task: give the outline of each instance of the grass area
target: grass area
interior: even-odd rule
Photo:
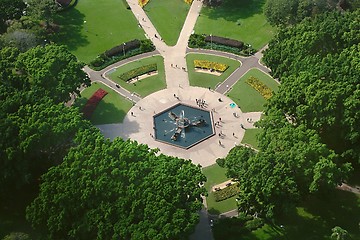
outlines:
[[[352,239],[360,239],[359,225],[360,207],[360,196],[352,193],[338,190],[334,190],[330,198],[323,199],[316,197],[312,197],[300,205],[290,216],[281,218],[276,220],[274,225],[267,224],[262,228],[242,238],[246,240],[255,239],[269,240],[286,239],[298,240],[307,239],[330,239],[331,229],[336,226],[339,226],[346,230],[350,233]],[[279,227],[283,224],[283,228]]]
[[[178,38],[186,18],[190,5],[186,4],[183,0],[175,0],[177,1],[169,0],[152,0],[143,8],[151,21],[166,44],[171,46],[176,45]]]
[[[191,86],[197,86],[206,88],[211,87],[213,90],[217,84],[223,81],[230,76],[233,71],[240,66],[240,62],[230,59],[222,57],[210,55],[202,54],[187,54],[186,58],[189,80]],[[206,60],[214,62],[222,63],[227,65],[230,67],[226,71],[219,76],[214,75],[206,73],[195,72],[194,65],[194,60]]]
[[[216,203],[213,193],[210,192],[212,187],[212,186],[226,181],[230,179],[225,176],[226,169],[225,168],[221,168],[218,164],[215,164],[202,169],[205,176],[207,177],[207,181],[205,184],[205,188],[208,190],[209,194],[207,198],[207,204],[209,213],[214,214],[218,214],[229,211],[236,208],[236,196],[230,198]]]
[[[121,96],[113,90],[104,85],[100,83],[95,82],[89,87],[85,89],[81,92],[81,98],[76,100],[76,106],[79,106],[80,108],[85,105],[86,101],[92,96],[95,91],[101,88],[108,92],[108,93],[99,103],[92,116],[90,120],[94,125],[116,123],[122,122],[126,114],[130,109],[132,107],[132,103]]]
[[[268,43],[275,33],[276,29],[271,26],[267,21],[263,13],[263,7],[266,1],[267,0],[253,0],[249,1],[231,0],[224,0],[222,4],[218,7],[211,8],[209,7],[203,7],[195,27],[195,32],[199,34],[205,33],[239,40],[252,45],[252,48],[259,49]]]
[[[262,130],[263,129],[257,128],[253,129],[247,129],[245,132],[245,134],[242,140],[242,143],[244,143],[248,144],[257,149],[258,149],[258,145],[257,136]]]
[[[244,112],[254,112],[252,111],[258,112],[264,110],[264,104],[266,103],[266,99],[261,96],[255,89],[245,82],[248,78],[252,76],[257,78],[263,83],[275,92],[277,92],[279,84],[270,76],[257,69],[251,69],[235,84],[227,96],[231,98],[241,109]]]
[[[74,7],[60,13],[55,21],[61,26],[60,32],[54,35],[53,41],[57,43],[67,45],[70,51],[77,56],[78,60],[88,63],[101,53],[108,49],[127,41],[134,39],[146,39],[143,30],[137,26],[137,20],[131,11],[126,9],[122,1],[118,0],[104,0],[100,1],[94,0],[80,0]]]
[[[108,77],[130,92],[135,92],[141,96],[144,97],[152,93],[160,90],[166,88],[165,72],[163,58],[160,56],[151,57],[132,62],[131,62],[116,69],[116,71],[109,73]],[[122,74],[133,69],[140,67],[144,65],[152,64],[157,63],[158,74],[146,78],[138,81],[134,83],[128,83],[118,77]]]

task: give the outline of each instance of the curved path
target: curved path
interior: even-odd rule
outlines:
[[[86,66],[84,69],[93,81],[101,82],[114,90],[118,93],[132,101],[134,105],[124,119],[123,123],[101,125],[97,126],[105,136],[112,139],[119,136],[125,139],[132,138],[153,148],[159,148],[162,153],[187,159],[191,159],[195,164],[200,164],[204,167],[214,164],[217,158],[225,157],[230,150],[235,145],[241,144],[246,128],[254,128],[253,123],[259,120],[262,113],[256,112],[242,113],[239,107],[231,108],[232,100],[223,95],[248,71],[254,67],[266,73],[271,71],[259,62],[262,56],[262,49],[253,56],[243,57],[228,53],[211,50],[187,48],[188,39],[193,30],[202,7],[202,1],[194,0],[190,8],[176,45],[168,46],[162,41],[160,35],[144,11],[138,4],[138,0],[127,0],[134,15],[143,29],[147,38],[151,40],[156,47],[155,51],[135,56],[115,63],[100,71],[95,71]],[[196,99],[204,99],[207,104],[207,109],[213,112],[213,118],[216,123],[221,117],[221,125],[214,128],[216,135],[186,150],[153,140],[153,115],[167,108],[176,104],[180,101],[196,107]],[[108,78],[106,73],[127,63],[159,54],[164,58],[166,81],[167,88],[152,94],[143,99],[139,96],[124,89]],[[234,59],[242,63],[236,70],[213,91],[202,88],[189,86],[188,73],[181,68],[186,68],[186,55],[190,53],[210,54]],[[200,222],[190,239],[213,239],[206,209],[200,211]],[[236,211],[231,211],[229,215],[234,215]],[[247,121],[248,117],[252,119],[251,123]],[[174,98],[174,94],[180,98]],[[222,133],[221,138],[218,133]]]

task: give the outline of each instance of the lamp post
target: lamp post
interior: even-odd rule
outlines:
[[[212,34],[210,34],[211,44],[211,51],[212,49]]]
[[[126,43],[124,41],[123,46],[123,52],[125,58],[125,47]]]

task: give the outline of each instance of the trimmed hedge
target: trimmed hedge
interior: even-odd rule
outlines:
[[[216,202],[218,202],[227,199],[236,195],[240,192],[238,185],[239,184],[233,184],[225,188],[214,192],[214,197]]]
[[[151,64],[139,67],[140,68],[133,69],[118,76],[121,80],[128,81],[130,81],[129,80],[142,75],[148,73],[155,71],[157,71],[157,64],[155,63],[153,64]]]
[[[238,55],[244,56],[248,56],[256,51],[254,49],[247,44],[246,45],[245,43],[241,49],[234,47],[229,46],[220,44],[215,42],[209,42],[205,41],[205,35],[195,34],[191,34],[188,43],[188,47],[191,48],[195,48],[210,49],[215,50],[232,53]]]
[[[268,99],[272,97],[273,93],[271,89],[267,86],[261,82],[260,81],[260,80],[252,76],[246,80],[246,83],[253,87],[256,91],[257,91],[266,99]]]
[[[251,220],[250,220],[245,223],[245,228],[250,231],[254,231],[258,229],[259,228],[261,228],[264,224],[264,223],[263,219],[259,218],[255,218]]]
[[[207,35],[205,38],[205,42],[215,43],[223,45],[237,48],[242,49],[244,45],[244,43],[240,41],[232,39],[217,36],[213,36]]]
[[[151,40],[145,39],[146,40],[134,40],[126,43],[126,45],[124,46],[125,50],[125,56],[124,56],[122,47],[123,45],[122,44],[118,46],[106,51],[109,54],[116,52],[119,53],[116,55],[112,55],[114,56],[109,57],[104,53],[103,53],[99,55],[92,61],[89,64],[91,68],[98,71],[114,63],[133,56],[141,54],[146,52],[150,52],[155,50],[155,46],[152,44]],[[140,41],[140,45],[136,48],[129,51],[129,47],[133,48],[133,44],[136,44],[136,41]],[[125,47],[128,45],[131,45],[126,49]],[[130,44],[127,43],[133,42]],[[120,50],[119,52],[119,48],[120,46]]]
[[[135,39],[133,40],[114,47],[109,50],[106,50],[104,54],[105,54],[106,57],[112,57],[121,54],[125,54],[123,53],[140,47],[140,41],[137,39]]]
[[[194,60],[194,67],[197,68],[208,69],[212,69],[217,71],[222,72],[226,71],[229,66],[225,64],[214,62],[213,62],[206,60]]]

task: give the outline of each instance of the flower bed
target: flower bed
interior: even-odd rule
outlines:
[[[143,8],[150,0],[138,0],[138,2],[139,6]]]
[[[82,111],[86,119],[90,119],[98,104],[98,103],[109,93],[104,90],[100,88],[90,97],[86,104],[83,108]]]
[[[233,184],[229,186],[220,190],[215,191],[214,193],[214,197],[216,202],[222,201],[229,198],[234,196],[238,194],[240,191],[238,185],[239,184]]]
[[[194,67],[197,68],[207,69],[211,69],[221,72],[227,71],[226,70],[229,66],[225,64],[214,62],[209,61],[205,60],[194,60]]]
[[[153,64],[145,65],[135,69],[133,69],[118,76],[121,80],[128,81],[134,78],[142,75],[148,73],[155,71],[157,71],[157,64],[155,63]]]
[[[266,99],[268,99],[272,97],[273,93],[271,89],[261,82],[260,81],[260,80],[252,76],[246,80],[246,83],[253,87],[256,91],[257,91]]]
[[[184,3],[191,4],[192,4],[193,0],[183,0],[186,2]]]

